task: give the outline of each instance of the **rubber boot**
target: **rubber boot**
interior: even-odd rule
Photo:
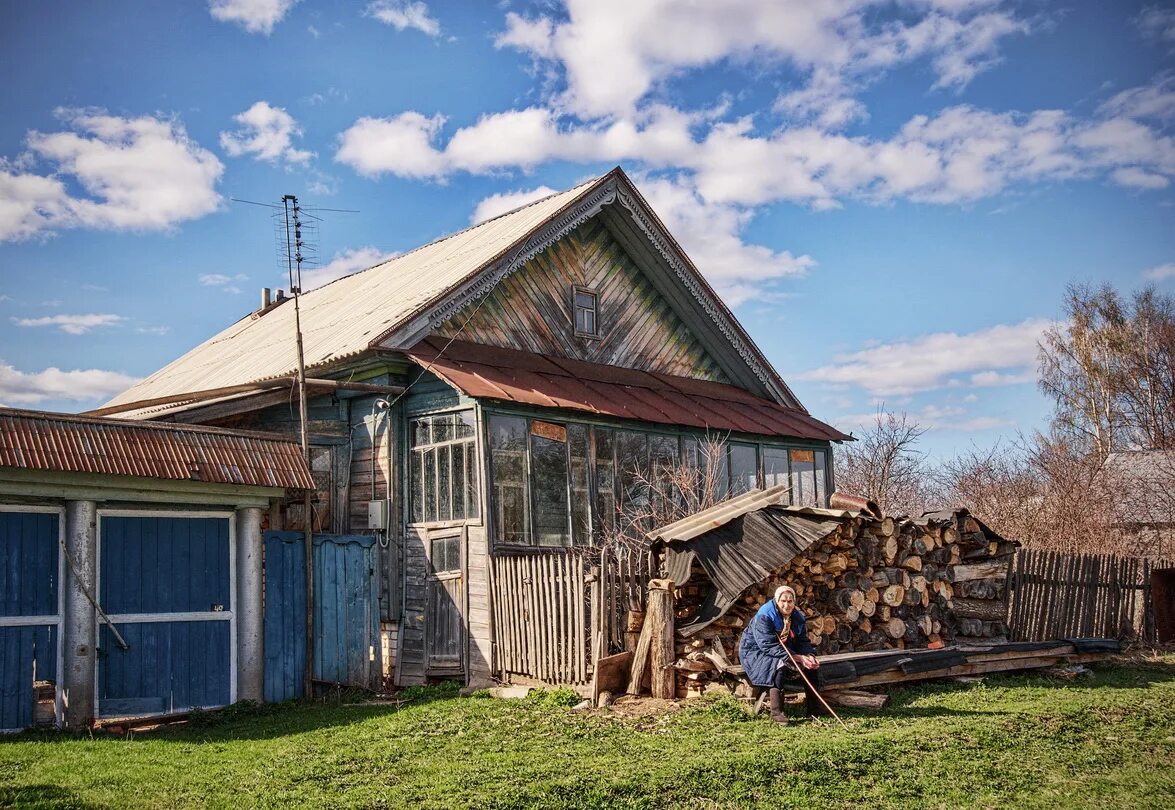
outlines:
[[[771,719],[777,723],[784,724],[788,724],[788,717],[783,711],[783,705],[782,694],[780,690],[772,687],[769,691],[769,706]]]

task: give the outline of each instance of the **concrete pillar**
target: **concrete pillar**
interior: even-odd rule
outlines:
[[[235,518],[236,568],[235,599],[233,607],[236,623],[237,687],[236,700],[264,701],[263,568],[263,538],[261,524],[263,509],[255,507],[243,507],[236,510]]]
[[[62,631],[63,659],[62,688],[64,723],[71,728],[84,728],[93,724],[95,710],[97,626],[96,612],[85,591],[97,598],[95,593],[97,548],[97,504],[92,501],[71,501],[66,504],[65,544],[68,555],[65,567],[63,624]]]

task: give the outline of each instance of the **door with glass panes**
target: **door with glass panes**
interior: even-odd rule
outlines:
[[[426,616],[425,641],[428,676],[460,676],[464,670],[465,633],[464,626],[465,604],[465,581],[464,577],[465,533],[463,529],[430,531],[427,536],[428,574],[426,585]]]

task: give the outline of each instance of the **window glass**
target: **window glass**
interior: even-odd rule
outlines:
[[[576,545],[587,545],[591,543],[591,520],[588,453],[588,429],[585,425],[569,424],[567,430],[570,461],[571,515],[572,523],[572,542]]]
[[[594,444],[596,481],[595,527],[598,533],[607,533],[613,530],[615,524],[616,510],[615,448],[614,431],[608,428],[592,427],[592,433]]]
[[[648,476],[648,437],[644,433],[620,430],[616,432],[616,459],[621,509],[630,503],[639,510],[648,504],[648,494],[645,482]]]
[[[568,464],[567,430],[564,426],[552,423],[532,420],[530,434],[531,464],[531,490],[535,536],[539,546],[564,546],[570,543],[568,487],[569,483]]]
[[[777,447],[763,447],[762,450],[765,481],[764,486],[768,488],[788,483],[788,458],[786,449]]]
[[[729,462],[730,482],[729,495],[734,496],[748,491],[757,487],[757,454],[755,445],[730,443]]]
[[[574,319],[575,331],[580,334],[593,336],[597,335],[597,295],[588,291],[574,290]]]
[[[527,420],[519,417],[491,415],[488,421],[490,455],[491,459],[492,503],[497,540],[505,544],[530,544],[530,523],[528,507],[526,463],[527,441]]]
[[[663,503],[673,498],[674,475],[680,463],[680,451],[678,437],[652,433],[649,437],[650,471],[654,489],[652,496],[658,501]]]
[[[477,460],[476,442],[470,441],[464,445],[465,467],[466,476],[464,490],[465,512],[467,518],[474,519],[480,518],[479,499],[479,472]]]
[[[476,458],[475,445],[476,440],[475,417],[471,410],[456,413],[422,417],[411,420],[409,430],[411,443],[409,472],[412,497],[411,520],[417,524],[478,517],[476,471],[471,481],[467,462],[469,457]]]
[[[791,473],[790,477],[792,489],[791,494],[791,501],[793,505],[802,506],[817,506],[816,498],[815,479],[815,454],[812,450],[790,449],[789,456]]]
[[[460,552],[460,538],[452,535],[452,537],[433,538],[430,544],[431,551],[430,555],[432,567],[435,573],[442,573],[461,570]]]
[[[828,497],[826,485],[826,454],[822,451],[814,451],[815,496],[816,501],[815,505],[819,507],[825,507],[828,503]]]

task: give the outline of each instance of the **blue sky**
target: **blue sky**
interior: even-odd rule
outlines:
[[[1036,338],[1058,316],[1066,283],[1107,283],[1127,292],[1149,282],[1175,294],[1175,8],[1156,3],[824,0],[576,0],[529,3],[276,0],[196,0],[184,3],[5,3],[0,47],[0,404],[68,411],[93,407],[256,307],[259,288],[284,286],[267,211],[229,198],[274,202],[292,192],[309,205],[358,211],[323,214],[312,286],[621,164],[814,415],[854,430],[883,402],[928,426],[927,447],[941,455],[1042,426],[1048,408],[1034,386]]]

